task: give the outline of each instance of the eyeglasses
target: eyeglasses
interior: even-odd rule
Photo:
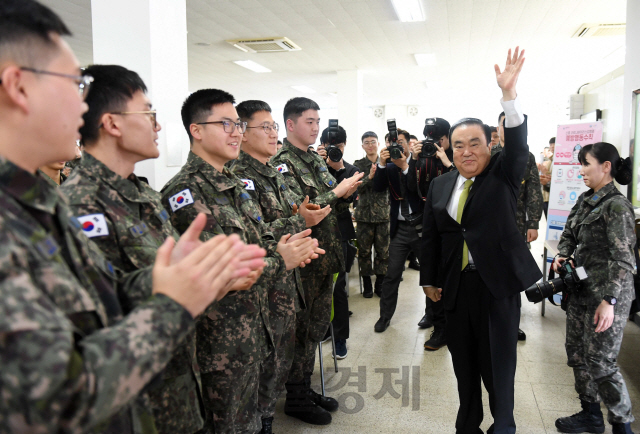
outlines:
[[[275,122],[271,125],[267,123],[258,126],[254,126],[252,127],[246,126],[246,128],[262,128],[266,134],[269,134],[272,129],[274,130],[272,131],[278,132],[279,130],[279,125]]]
[[[247,122],[243,122],[221,121],[212,121],[208,122],[201,122],[195,123],[199,125],[214,124],[222,124],[225,132],[230,134],[232,134],[237,128],[240,134],[244,134],[246,130],[247,126]]]
[[[377,141],[365,141],[364,140],[363,145],[368,146],[373,145],[377,145]]]
[[[109,113],[111,114],[118,115],[139,114],[144,114],[149,115],[150,118],[153,125],[154,130],[157,129],[157,111],[155,110],[151,110],[149,111],[135,111],[113,112]]]
[[[74,80],[78,86],[78,92],[80,96],[85,100],[89,92],[90,86],[94,79],[92,76],[86,75],[74,75],[41,70],[36,69],[28,67],[20,67],[20,70],[31,72],[37,74],[42,74],[55,76],[67,78]]]

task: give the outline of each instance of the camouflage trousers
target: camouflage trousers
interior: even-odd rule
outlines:
[[[361,276],[382,275],[386,275],[389,256],[390,232],[390,222],[372,223],[358,222],[356,234],[358,242],[358,260]],[[372,246],[375,250],[375,259],[372,266]]]
[[[302,281],[305,292],[306,309],[298,312],[296,317],[295,348],[294,358],[287,382],[294,383],[300,383],[304,381],[304,376],[313,373],[315,362],[315,354],[318,344],[323,338],[329,326],[330,320],[333,289],[333,274],[322,275],[310,274],[302,277]]]
[[[260,369],[258,404],[258,410],[261,414],[261,418],[268,418],[274,416],[277,399],[284,390],[285,386],[294,357],[295,343],[295,335],[296,315],[293,313],[289,315],[281,316],[274,314],[270,316],[270,321],[275,349],[271,351],[262,363]]]
[[[260,363],[254,363],[240,368],[229,369],[201,374],[204,395],[206,419],[205,426],[198,434],[253,434],[261,430],[261,421],[258,410],[259,371]]]
[[[159,387],[150,389],[148,393],[152,403],[156,427],[159,434],[169,434],[182,433],[189,434],[194,433],[203,427],[204,421],[200,411],[201,401],[196,380],[192,372],[189,372],[173,378],[163,379],[163,384]]]
[[[631,401],[625,382],[616,363],[623,336],[623,331],[627,321],[627,316],[624,312],[629,312],[629,303],[622,302],[615,306],[616,313],[612,326],[604,332],[596,333],[593,322],[597,305],[580,305],[570,301],[567,309],[566,332],[566,349],[568,360],[568,366],[573,368],[575,380],[575,388],[581,400],[593,403],[603,401],[608,410],[608,422],[613,423],[620,423],[633,422],[634,418],[631,412]]]

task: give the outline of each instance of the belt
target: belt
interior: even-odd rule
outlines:
[[[477,266],[476,268],[475,264],[469,264],[461,271],[464,272],[473,272],[477,271]]]

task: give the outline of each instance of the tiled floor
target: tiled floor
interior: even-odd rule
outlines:
[[[455,433],[454,424],[458,406],[457,386],[452,367],[450,354],[446,347],[436,352],[424,352],[423,345],[433,329],[421,330],[416,326],[424,311],[424,295],[418,285],[418,272],[408,269],[401,284],[397,311],[387,332],[379,334],[374,332],[373,327],[379,316],[379,298],[365,299],[360,295],[356,263],[350,277],[350,308],[353,312],[351,319],[347,358],[338,362],[340,372],[336,375],[333,365],[331,343],[324,344],[324,366],[327,394],[340,400],[341,409],[334,413],[332,425],[321,427],[310,426],[283,414],[284,398],[278,402],[273,431],[278,434],[301,433],[397,433],[401,434],[426,433]],[[555,433],[554,421],[557,417],[569,415],[581,409],[573,386],[573,371],[566,366],[566,355],[564,350],[565,316],[563,311],[548,304],[546,316],[541,318],[539,305],[530,304],[523,295],[521,327],[527,334],[527,341],[518,343],[518,360],[515,388],[515,415],[518,433]],[[640,328],[631,322],[626,329],[619,362],[634,405],[640,404]],[[486,430],[492,422],[485,393],[485,418],[481,429]],[[531,249],[536,258],[542,258],[542,242],[536,240]],[[317,362],[312,384],[318,391],[320,382],[319,367]],[[633,424],[634,432],[640,432],[640,421]],[[636,416],[640,418],[640,409],[636,408]],[[612,433],[608,424],[606,433]]]

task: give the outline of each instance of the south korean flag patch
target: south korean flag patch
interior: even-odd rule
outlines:
[[[103,214],[93,214],[82,216],[77,218],[81,225],[83,233],[89,238],[105,236],[109,235],[109,232],[106,220]]]
[[[240,180],[244,183],[246,191],[247,190],[255,190],[255,188],[254,181],[249,179],[242,179]]]
[[[173,212],[174,212],[186,206],[191,205],[194,203],[190,190],[191,189],[186,189],[174,195],[169,198],[169,203]]]
[[[276,167],[277,171],[278,169],[278,172],[283,173],[289,172],[287,165],[284,163]]]

